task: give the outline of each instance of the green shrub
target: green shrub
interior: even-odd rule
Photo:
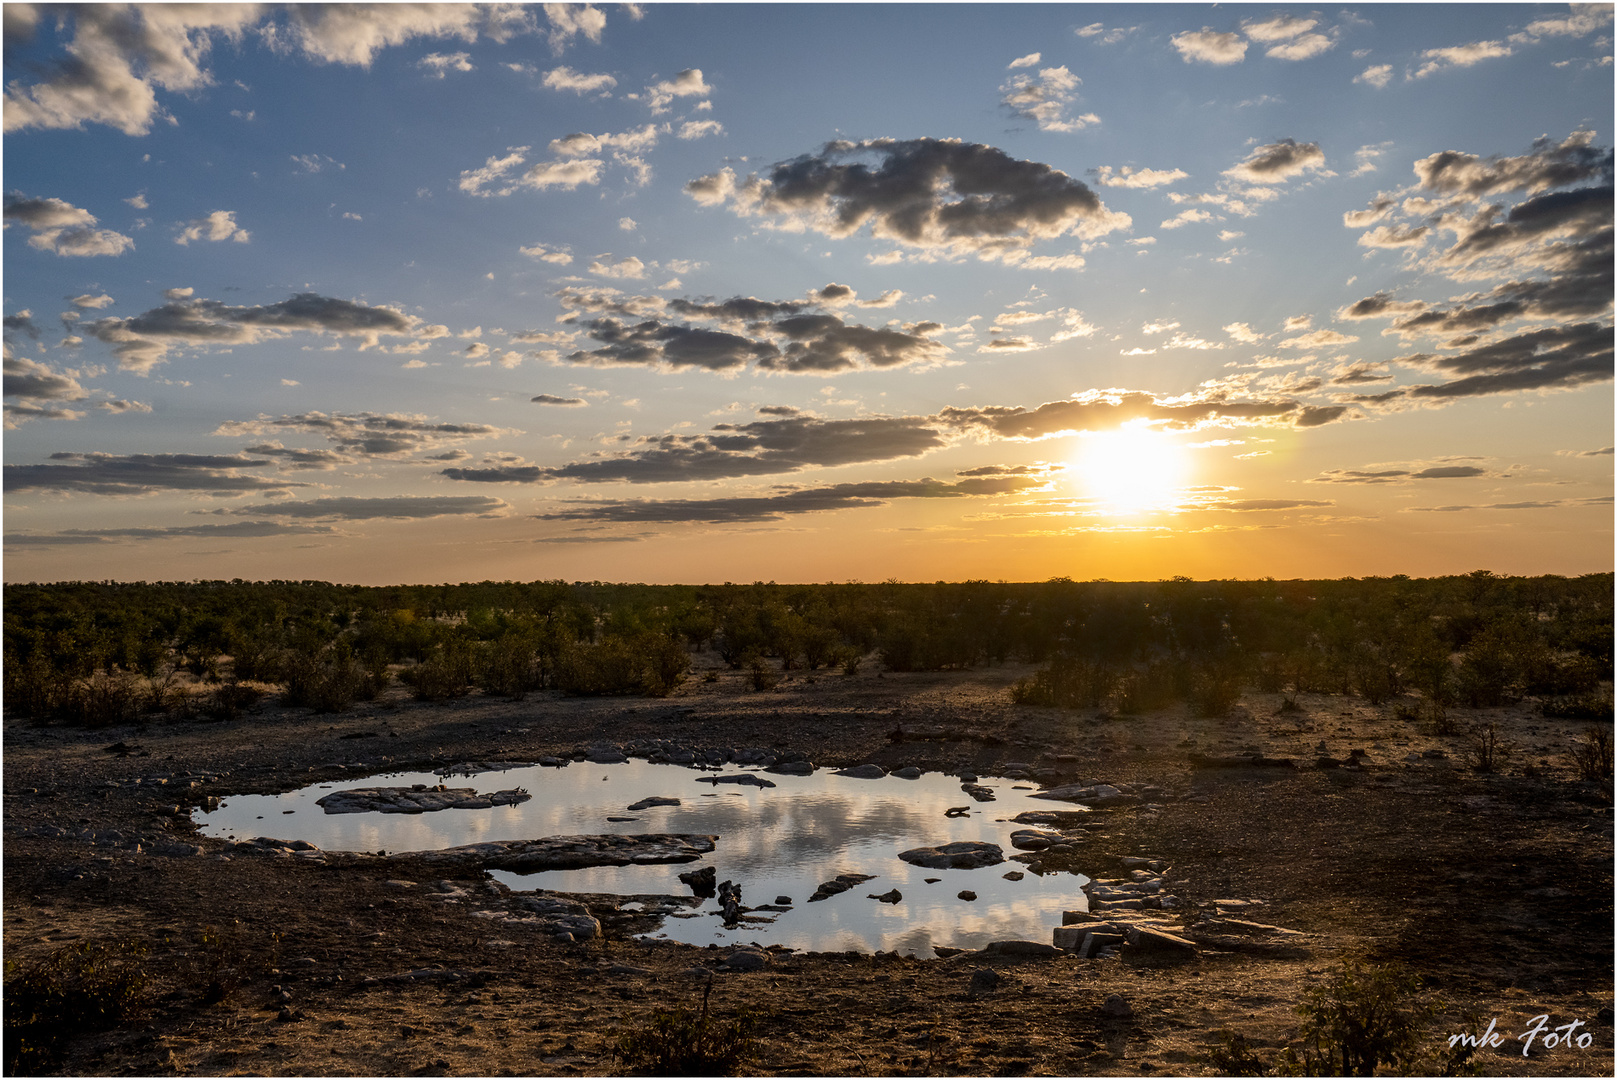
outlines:
[[[1426,1025],[1437,1007],[1420,996],[1420,979],[1397,965],[1362,967],[1350,961],[1332,971],[1325,983],[1308,992],[1296,1010],[1303,1020],[1300,1046],[1288,1047],[1274,1069],[1278,1074],[1313,1076],[1371,1076],[1383,1064],[1402,1071],[1416,1069]]]
[[[655,1010],[644,1027],[620,1034],[615,1053],[630,1074],[657,1076],[737,1076],[755,1052],[754,1018],[745,1011],[732,1020],[723,1021],[710,1017],[708,1000],[712,987],[711,981],[704,993],[701,1009],[696,1012],[683,1007]]]
[[[1131,670],[1124,673],[1118,681],[1116,693],[1117,711],[1125,715],[1135,715],[1168,707],[1180,696],[1177,679],[1171,665],[1163,662],[1149,664],[1144,670]]]
[[[1541,706],[1542,714],[1548,718],[1561,719],[1613,720],[1613,700],[1611,695],[1603,692],[1592,692],[1572,697],[1546,701]]]
[[[626,694],[644,694],[650,696],[666,696],[682,683],[690,666],[690,656],[678,640],[666,634],[646,631],[629,638],[610,636],[595,644],[575,642],[563,649],[556,663],[555,687],[565,694],[583,696]]]
[[[103,943],[86,942],[61,949],[26,967],[7,960],[4,987],[5,1066],[7,1075],[38,1074],[57,1056],[70,1039],[82,1033],[110,1029],[137,1013],[144,1004],[148,982],[145,947],[130,941]]]

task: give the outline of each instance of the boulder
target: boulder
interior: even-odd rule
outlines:
[[[1196,958],[1197,950],[1193,943],[1176,935],[1142,926],[1136,926],[1129,931],[1125,956],[1189,960]]]
[[[869,763],[855,767],[836,771],[833,775],[844,776],[859,779],[883,779],[888,773],[879,765],[872,763]]]
[[[902,899],[902,895],[900,891],[895,888],[883,894],[868,894],[867,898],[875,899],[882,903],[891,904],[898,904]]]
[[[1042,851],[1062,839],[1061,834],[1029,829],[1012,831],[1010,838],[1011,845],[1019,850]]]
[[[813,895],[809,898],[809,902],[816,902],[841,893],[865,881],[874,879],[875,875],[866,875],[851,873],[839,875],[835,878],[819,885]]]
[[[1133,1017],[1134,1013],[1132,1008],[1126,1000],[1119,994],[1111,994],[1105,999],[1101,1011],[1103,1016],[1113,1019],[1128,1019]]]
[[[627,807],[628,811],[639,811],[660,806],[681,806],[681,800],[673,797],[646,797]]]
[[[974,995],[990,992],[998,987],[1003,979],[995,970],[983,968],[974,972],[971,978],[969,992]]]
[[[763,788],[772,788],[776,786],[774,782],[758,775],[750,773],[713,777],[698,777],[697,781],[716,785],[722,783],[726,783]]]
[[[677,875],[680,881],[690,887],[695,895],[699,897],[713,897],[716,892],[716,868],[709,866],[692,871],[684,872]]]
[[[996,864],[1004,861],[1003,851],[998,845],[979,841],[957,841],[943,845],[912,849],[899,853],[899,858],[908,863],[926,868],[941,869],[975,869]]]
[[[470,788],[453,789],[429,788],[424,784],[412,787],[372,788],[359,788],[336,791],[315,801],[328,815],[369,812],[416,814],[451,809],[484,809],[499,805],[510,805],[527,801],[532,796],[521,788],[481,794]]]
[[[804,776],[811,775],[815,770],[813,763],[805,760],[778,763],[767,770],[786,775],[799,775]]]
[[[762,949],[745,948],[734,951],[725,958],[722,969],[732,972],[748,972],[762,970],[770,965],[770,955]]]
[[[597,764],[611,764],[628,762],[628,758],[620,751],[611,747],[591,747],[585,754],[585,760]]]
[[[1057,787],[1033,794],[1031,798],[1073,802],[1092,807],[1102,808],[1136,803],[1140,801],[1138,796],[1124,793],[1116,787],[1107,784],[1089,785],[1072,784]]]
[[[1053,945],[1034,941],[1013,939],[993,942],[983,948],[984,954],[999,956],[1050,957],[1058,955],[1062,951]]]
[[[891,775],[901,779],[912,780],[919,779],[922,774],[921,770],[917,767],[913,766],[909,766],[892,771]]]
[[[958,899],[969,902],[977,900],[977,895],[974,891],[968,890],[962,890],[957,895]]]

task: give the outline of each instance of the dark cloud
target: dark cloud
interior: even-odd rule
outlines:
[[[588,402],[582,398],[569,398],[548,394],[540,394],[530,398],[531,402],[545,405],[565,407],[580,407],[587,406]]]
[[[729,169],[687,183],[686,191],[705,206],[731,203],[738,215],[781,217],[834,237],[846,237],[869,225],[873,236],[917,248],[1012,262],[1020,261],[1035,241],[1067,235],[1096,236],[1130,225],[1129,216],[1109,210],[1086,184],[1046,164],[1015,159],[995,147],[956,140],[924,138],[908,140],[883,139],[829,142],[821,151],[775,164],[763,177],[754,175],[739,183]]]
[[[587,336],[601,344],[600,348],[576,351],[566,356],[571,362],[598,365],[625,364],[677,368],[697,367],[715,371],[729,370],[778,356],[778,351],[773,344],[730,333],[651,319],[630,326],[612,318],[598,318],[587,323]]]
[[[800,301],[768,301],[750,297],[736,297],[723,301],[699,302],[676,298],[668,302],[667,309],[684,317],[742,323],[762,323],[780,316],[797,314],[814,306]],[[825,293],[844,288],[851,299],[853,290],[834,285],[816,294],[825,302],[834,302],[842,298],[837,294],[827,297]]]
[[[1582,323],[1574,325],[1533,330],[1461,352],[1448,354],[1418,353],[1395,358],[1393,362],[1459,376],[1448,383],[1407,387],[1400,393],[1415,399],[1446,399],[1527,390],[1568,389],[1613,378],[1613,332],[1610,324]]]
[[[473,482],[500,483],[533,483],[548,478],[549,471],[535,466],[498,466],[485,468],[466,468],[454,467],[442,470],[440,474],[451,479]]]
[[[246,447],[244,453],[280,459],[286,467],[296,470],[316,470],[329,471],[341,464],[351,463],[354,459],[334,451],[322,449],[310,450],[284,447],[277,443]]]
[[[1553,501],[1504,503],[1473,505],[1451,505],[1431,507],[1406,507],[1403,512],[1455,512],[1477,510],[1511,510],[1552,508],[1566,504],[1560,500]]]
[[[3,396],[38,401],[77,401],[86,398],[87,392],[72,376],[55,371],[47,366],[25,358],[6,355],[3,361]]]
[[[14,222],[31,230],[33,234],[28,241],[30,247],[64,256],[115,256],[135,247],[132,239],[114,231],[94,228],[98,219],[87,211],[56,198],[34,198],[19,192],[10,192],[4,198],[3,218],[8,223]],[[13,97],[7,92],[6,127],[11,130]]]
[[[362,348],[375,346],[383,335],[435,337],[448,332],[440,327],[425,327],[420,319],[392,308],[326,297],[313,293],[301,293],[272,305],[237,306],[203,298],[182,298],[129,318],[104,318],[85,324],[84,332],[113,346],[113,352],[124,369],[145,372],[165,360],[172,347],[228,346],[253,343],[298,331],[358,338]]]
[[[4,465],[4,491],[13,492],[34,490],[112,495],[142,495],[164,490],[197,491],[223,494],[302,487],[309,485],[244,474],[241,470],[270,465],[269,458],[231,455],[63,453],[51,454],[51,460],[59,464]]]
[[[25,401],[4,404],[4,427],[11,429],[31,420],[81,420],[85,414],[81,411],[70,409],[57,405],[47,404],[43,405]]]
[[[228,421],[218,427],[213,434],[227,437],[283,431],[296,431],[323,435],[345,453],[366,456],[395,456],[433,449],[444,444],[507,434],[505,429],[479,424],[436,423],[420,416],[366,413],[353,414],[311,412],[274,418],[263,416],[247,421]],[[262,452],[283,455],[290,453],[272,447]]]
[[[1285,510],[1328,507],[1336,505],[1331,501],[1274,499],[1240,499],[1238,500],[1217,500],[1196,504],[1196,508],[1201,509],[1243,512]]]
[[[1145,420],[1160,422],[1171,428],[1186,428],[1217,421],[1240,423],[1287,422],[1302,426],[1315,426],[1341,417],[1344,407],[1312,408],[1290,400],[1264,401],[1234,401],[1219,397],[1187,402],[1158,402],[1153,394],[1135,391],[1090,392],[1077,398],[1043,404],[1034,409],[997,406],[943,409],[938,416],[952,425],[971,430],[985,431],[1001,438],[1038,439],[1070,432],[1110,430],[1130,421]]]
[[[445,516],[494,515],[508,507],[502,499],[484,496],[397,496],[379,498],[333,497],[246,506],[227,511],[235,515],[262,515],[303,519],[330,518],[345,520],[394,519],[421,519]]]
[[[851,483],[787,491],[777,495],[696,500],[616,500],[569,504],[567,509],[535,516],[541,520],[646,523],[700,522],[705,523],[743,523],[775,521],[794,514],[880,506],[899,498],[954,498],[1008,494],[1039,486],[1040,480],[1006,477],[961,480],[953,484],[928,478],[922,480]]]
[[[31,311],[25,310],[4,317],[0,322],[9,341],[11,334],[20,332],[35,340],[40,337],[40,329],[33,323]]]
[[[1404,468],[1373,471],[1351,470],[1329,470],[1306,482],[1313,483],[1356,484],[1365,485],[1392,484],[1424,479],[1449,479],[1472,478],[1489,475],[1487,470],[1474,466],[1449,465],[1429,467],[1417,470]]]
[[[1325,156],[1318,143],[1298,143],[1295,139],[1286,138],[1274,143],[1256,147],[1244,161],[1226,171],[1225,175],[1254,184],[1271,184],[1289,179],[1306,171],[1324,169]]]
[[[1444,151],[1415,162],[1414,171],[1422,186],[1442,193],[1463,195],[1478,198],[1514,192],[1532,193],[1595,180],[1611,181],[1613,169],[1613,154],[1610,148],[1602,149],[1593,145],[1594,131],[1577,131],[1558,145],[1544,136],[1534,142],[1532,153],[1517,157],[1482,157],[1457,151]]]
[[[330,526],[291,524],[277,522],[248,521],[219,524],[205,524],[163,527],[133,527],[113,529],[81,530],[63,530],[62,536],[88,536],[108,540],[131,539],[135,540],[181,538],[245,539],[292,535],[329,534],[335,532]]]

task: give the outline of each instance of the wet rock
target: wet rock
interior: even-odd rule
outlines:
[[[880,903],[895,904],[901,902],[902,898],[901,892],[895,888],[883,894],[868,894],[867,898],[878,900]]]
[[[940,882],[943,879],[933,878],[927,878],[923,879],[926,884],[932,884]]]
[[[640,811],[659,806],[681,806],[681,800],[673,797],[646,797],[627,807],[628,811]]]
[[[764,970],[770,963],[770,956],[765,950],[748,948],[735,950],[725,958],[723,969],[732,972],[747,972]]]
[[[1033,798],[1073,802],[1100,808],[1136,803],[1140,801],[1138,796],[1125,793],[1115,786],[1105,784],[1091,785],[1072,784],[1057,787],[1029,796]]]
[[[921,770],[917,767],[913,766],[909,766],[892,771],[891,775],[901,779],[912,780],[919,779],[922,774]]]
[[[958,899],[969,902],[977,900],[977,895],[974,891],[968,890],[962,890],[957,895]]]
[[[716,868],[709,866],[678,874],[679,880],[691,888],[694,894],[699,897],[711,897],[715,895],[717,886]]]
[[[810,775],[816,770],[812,762],[805,760],[794,761],[780,762],[773,766],[768,771],[774,772],[785,775],[799,775],[803,776]]]
[[[1136,926],[1129,933],[1125,954],[1130,957],[1147,957],[1159,959],[1193,960],[1197,954],[1197,948],[1192,942],[1173,934],[1143,926]]]
[[[595,764],[612,764],[628,762],[628,758],[620,751],[611,747],[593,747],[585,752],[585,760]]]
[[[1012,831],[1010,838],[1011,845],[1019,850],[1042,851],[1062,839],[1061,834],[1028,829]]]
[[[1021,871],[1010,871],[1003,874],[1003,879],[1015,882],[1023,880],[1025,874]]]
[[[772,788],[777,785],[772,781],[752,773],[745,773],[714,777],[698,777],[697,781],[716,785],[721,783],[725,783],[764,788]]]
[[[937,846],[917,848],[899,853],[900,859],[913,865],[936,869],[975,869],[996,864],[1004,861],[1003,851],[998,845],[979,841],[959,841]]]
[[[841,893],[865,881],[874,879],[876,875],[865,875],[853,873],[840,874],[834,879],[820,884],[813,895],[809,898],[809,902],[816,902]]]
[[[1061,950],[1052,945],[1041,942],[1015,939],[992,942],[984,948],[983,952],[988,955],[1034,957],[1052,957],[1060,954]]]
[[[527,841],[495,841],[413,854],[414,858],[435,866],[447,865],[526,872],[545,869],[575,869],[584,867],[692,862],[715,849],[716,836],[692,834],[599,834],[550,837]]]
[[[781,906],[789,906],[793,904],[793,899],[789,896],[782,895],[776,897],[774,903]]]
[[[962,790],[977,801],[982,802],[996,801],[993,789],[974,783],[962,783]]]
[[[741,887],[726,879],[717,886],[717,898],[722,909],[724,924],[728,927],[733,927],[740,919],[744,911],[741,905]]]
[[[954,807],[946,809],[945,818],[957,818],[970,817],[970,807]]]
[[[494,806],[519,804],[531,798],[530,794],[520,788],[481,794],[470,788],[444,789],[418,785],[410,788],[359,788],[333,792],[315,802],[329,815],[369,812],[416,814],[452,809],[486,809]]]
[[[855,767],[836,771],[833,775],[844,776],[859,779],[874,779],[878,780],[884,778],[887,774],[886,770],[879,765],[868,763]]]

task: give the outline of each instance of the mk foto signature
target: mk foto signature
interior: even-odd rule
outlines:
[[[1592,1035],[1586,1031],[1579,1033],[1577,1029],[1587,1026],[1584,1021],[1576,1019],[1547,1031],[1550,1019],[1549,1014],[1542,1014],[1529,1021],[1531,1027],[1514,1038],[1524,1042],[1522,1056],[1527,1056],[1535,1040],[1542,1036],[1542,1046],[1546,1049],[1577,1047],[1588,1048],[1592,1043]],[[1465,1047],[1476,1049],[1499,1047],[1509,1036],[1495,1032],[1498,1018],[1494,1018],[1480,1035],[1458,1034],[1450,1036],[1448,1041],[1450,1048]]]

